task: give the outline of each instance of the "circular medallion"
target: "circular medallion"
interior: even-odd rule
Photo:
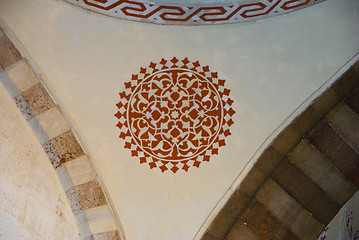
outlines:
[[[115,115],[119,120],[117,125],[121,131],[120,138],[125,139],[125,148],[131,149],[132,155],[140,158],[141,163],[148,163],[151,168],[158,167],[164,172],[170,168],[174,173],[180,168],[187,171],[190,166],[198,167],[202,161],[209,161],[211,154],[218,154],[218,148],[225,145],[224,138],[230,134],[229,128],[233,123],[231,118],[235,112],[231,106],[233,102],[229,97],[229,90],[224,88],[224,81],[217,78],[217,73],[210,72],[208,66],[202,68],[198,61],[192,63],[186,58],[181,61],[174,58],[170,61],[162,59],[160,63],[151,63],[148,68],[141,68],[140,74],[132,76],[132,81],[125,83],[125,91],[120,92],[120,101],[117,105],[118,111]]]

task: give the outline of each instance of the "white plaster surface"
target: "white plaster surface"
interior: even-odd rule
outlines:
[[[321,240],[324,235],[326,240],[356,240],[359,236],[359,192],[356,192],[352,197],[340,210],[337,214],[328,225],[328,229],[319,236],[317,240]],[[352,212],[352,221],[348,221],[348,215]]]
[[[0,84],[0,193],[0,239],[80,239],[77,227],[71,210],[56,174],[47,157],[35,136],[2,84]]]
[[[359,0],[330,0],[291,14],[253,23],[196,27],[154,25],[121,20],[90,13],[62,1],[46,0],[0,0],[0,18],[11,30],[41,70],[52,90],[75,125],[96,164],[120,218],[127,239],[185,240],[194,238],[196,233],[215,206],[247,164],[247,169],[253,164],[250,160],[265,141],[290,115],[299,106],[359,51]],[[130,156],[130,151],[123,148],[123,142],[118,138],[119,130],[115,127],[117,120],[114,116],[119,92],[124,88],[123,83],[139,72],[140,67],[147,67],[150,61],[159,62],[162,57],[168,59],[173,57],[182,58],[187,57],[193,61],[199,60],[202,65],[210,65],[212,71],[218,71],[220,77],[226,79],[226,87],[230,88],[235,110],[234,124],[231,128],[232,136],[227,138],[227,146],[219,150],[219,155],[211,157],[211,163],[202,163],[199,169],[191,168],[188,173],[180,171],[175,174],[169,171],[163,174],[159,169],[150,170],[147,165],[140,165],[138,159]],[[240,174],[238,180],[242,179],[245,174]]]

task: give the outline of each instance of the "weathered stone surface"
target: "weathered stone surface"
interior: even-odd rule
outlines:
[[[301,135],[301,136],[305,136],[320,120],[323,117],[311,106],[310,106],[302,112],[293,122],[292,125]]]
[[[2,239],[80,239],[78,230],[64,192],[56,174],[49,162],[48,158],[33,132],[2,84],[0,84],[0,114],[1,118],[0,125],[0,233]]]
[[[0,66],[0,82],[6,89],[9,95],[13,98],[19,95],[21,95],[21,93],[16,85],[8,75],[9,74],[5,73],[7,72],[2,70],[1,65]]]
[[[27,59],[22,59],[15,64],[8,68],[6,71],[9,76],[16,85],[21,92],[22,92],[33,86],[38,83],[39,83],[39,80],[36,74],[35,74],[30,66],[26,60]]]
[[[41,145],[51,140],[47,133],[41,125],[39,121],[35,116],[34,118],[27,122],[33,131],[37,138]]]
[[[311,106],[320,114],[323,116],[324,116],[340,101],[340,97],[337,94],[333,89],[334,88],[329,88],[318,97],[315,99]]]
[[[81,203],[79,203],[79,206],[81,206],[80,212],[79,210],[77,214],[74,214],[74,217],[78,226],[80,234],[83,240],[89,237],[93,234],[87,218],[86,212],[83,209],[81,205]]]
[[[118,231],[109,231],[111,232],[106,232],[94,234],[87,238],[85,239],[88,240],[121,240],[120,233],[119,235]]]
[[[300,211],[296,218],[295,222],[293,224],[290,229],[291,229],[294,234],[304,240],[309,239],[316,239],[316,238],[323,230],[325,225],[322,224],[316,219],[307,211],[303,209],[304,210]]]
[[[301,137],[300,133],[291,125],[289,125],[278,135],[274,141],[273,140],[272,146],[276,149],[281,153],[285,155],[300,141]]]
[[[79,185],[93,180],[96,178],[96,174],[92,168],[91,164],[88,159],[86,155],[84,155],[71,161],[64,163],[64,167],[65,166],[70,177],[74,185]]]
[[[314,129],[311,132],[308,136],[310,141],[325,157],[328,160],[343,174],[355,185],[358,186],[359,184],[359,156],[351,146],[326,122],[323,122]]]
[[[257,200],[261,203],[281,222],[288,228],[292,225],[295,220],[297,215],[303,208],[282,188],[276,182],[269,178],[261,187],[255,196]]]
[[[355,112],[358,117],[359,115],[359,88],[356,88],[352,93],[350,97],[345,101],[348,106]]]
[[[70,188],[72,188],[74,185],[65,166],[61,166],[55,169],[56,172],[61,182],[63,188],[66,193]]]
[[[51,143],[54,147],[59,155],[61,164],[72,160],[75,159],[80,156],[84,155],[84,152],[82,148],[79,144],[76,138],[71,130],[70,130],[50,140]]]
[[[78,193],[74,187],[72,187],[66,192],[67,198],[69,202],[71,209],[74,215],[78,215],[84,209],[82,205],[80,197]],[[87,219],[86,220],[87,222]]]
[[[352,67],[352,68],[355,72],[358,77],[359,75],[359,61],[357,61]]]
[[[240,220],[238,220],[231,229],[226,238],[228,240],[260,240],[260,238],[246,225]]]
[[[207,232],[207,235],[214,238],[220,239],[224,239],[228,232],[235,222],[237,218],[229,214],[223,209],[222,209],[211,224]]]
[[[347,105],[342,103],[335,107],[326,117],[329,122],[342,137],[358,152],[359,152],[359,116],[356,115]]]
[[[343,97],[351,92],[359,83],[359,78],[356,74],[353,69],[350,69],[344,73],[333,85],[333,89],[337,94],[339,97]]]
[[[37,118],[41,126],[46,132],[49,138],[51,139],[58,136],[63,133],[69,130],[70,128],[69,124],[67,122],[57,107],[54,107],[49,110],[38,115]]]
[[[228,233],[226,239],[315,239],[344,203],[354,194],[357,189],[354,185],[359,174],[355,149],[357,150],[359,107],[359,90],[352,91],[358,85],[359,81],[355,72],[359,70],[359,62],[321,95],[284,130],[263,153],[255,164],[255,168],[247,176],[239,188],[231,197],[224,208],[233,213],[231,216],[239,218]],[[210,239],[224,239],[220,234],[215,237],[211,235]],[[346,105],[340,102],[346,98]],[[346,179],[342,174],[346,173]],[[254,200],[251,194],[255,194]],[[351,178],[352,182],[346,180]]]
[[[303,172],[311,179],[317,184],[330,196],[339,204],[342,205],[354,194],[357,189],[349,182],[345,179],[343,175],[325,159],[323,155],[316,150],[307,140],[303,140],[291,153],[289,156],[290,160]]]
[[[290,240],[299,239],[289,230],[281,224],[279,220],[274,217],[266,208],[263,204],[259,203],[257,200],[253,199],[249,205],[240,218],[240,220],[246,223],[256,234],[261,239],[266,240],[273,239],[277,240],[282,239]]]
[[[229,215],[236,217],[238,217],[240,214],[244,209],[249,202],[251,197],[247,194],[238,190],[233,193],[223,208]]]
[[[93,234],[104,233],[108,233],[116,231],[117,227],[116,222],[112,214],[112,212],[108,204],[105,205],[93,208],[87,209],[85,211],[89,225],[90,225],[91,231]]]
[[[53,142],[44,136],[49,132],[51,137],[55,137],[69,129],[67,124],[66,129],[56,124],[61,116],[62,123],[66,122],[61,114],[47,115],[55,105],[51,97],[44,86],[40,84],[36,74],[32,70],[27,61],[23,59],[9,39],[0,31],[0,84],[0,98],[9,95],[2,93],[4,84],[14,101],[0,101],[5,104],[0,109],[8,111],[8,107],[14,107],[16,113],[20,115],[18,108],[23,113],[24,119],[21,115],[1,122],[7,123],[5,134],[14,137],[20,136],[21,141],[12,142],[19,146],[15,153],[22,153],[24,156],[19,163],[13,158],[6,157],[14,166],[12,182],[17,184],[13,187],[18,190],[23,189],[24,194],[15,198],[16,206],[22,204],[21,214],[17,215],[11,223],[12,228],[16,233],[9,231],[3,236],[13,239],[81,239],[75,222],[73,214],[67,202],[65,193],[59,184],[59,180],[49,164],[49,158],[55,167],[60,166],[61,160],[57,150],[61,153],[62,160],[77,157],[76,152],[83,153],[82,149],[73,148],[64,146],[63,142],[72,142],[63,139]],[[86,183],[91,186],[89,191],[84,193],[80,190],[86,190],[86,187],[80,186],[74,188],[65,168],[61,167],[56,169],[61,181],[65,180],[62,186],[67,190],[67,195],[74,213],[83,213],[85,209],[94,209],[89,207],[100,205],[104,206],[103,202],[108,203],[98,183]],[[86,218],[91,218],[93,239],[120,239],[117,231],[112,230],[118,228],[109,209],[106,216],[103,211],[96,212],[89,213]],[[7,207],[6,203],[10,198],[3,194],[8,192],[0,188],[0,205]],[[52,128],[47,128],[39,123],[41,112],[48,121],[47,126],[52,124]],[[14,135],[7,130],[20,120],[23,125],[13,130]],[[0,223],[0,235],[5,232]],[[3,144],[0,143],[0,156],[3,150]],[[3,129],[0,123],[0,141]],[[0,210],[0,219],[3,220],[4,216]],[[25,117],[33,131],[29,127],[24,120]],[[91,232],[87,231],[85,236],[90,236]],[[24,236],[25,231],[32,234]],[[55,148],[62,145],[64,149]],[[31,167],[22,165],[30,163]],[[1,162],[0,166],[8,166]],[[13,197],[15,191],[10,193]],[[88,201],[87,197],[93,197]],[[6,208],[7,212],[12,208]],[[55,147],[52,143],[57,143]],[[48,155],[44,155],[44,150]],[[18,180],[23,181],[19,184]],[[42,145],[39,144],[38,139]]]
[[[18,50],[16,48],[10,40],[6,35],[4,35],[0,37],[0,65],[5,69],[9,67],[20,60],[22,57]]]
[[[35,115],[38,115],[54,107],[56,105],[55,104],[47,91],[44,87],[42,83],[38,83],[25,91],[22,94],[27,101]]]
[[[91,181],[74,187],[74,188],[78,195],[82,206],[85,209],[93,208],[107,204],[107,202],[105,196],[101,187],[98,181],[96,179]]]
[[[259,158],[255,164],[255,166],[266,174],[269,175],[279,164],[284,158],[285,156],[286,155],[279,152],[279,151],[272,146],[269,146],[262,154]]]
[[[257,190],[267,177],[267,175],[257,168],[256,167],[252,167],[252,168],[242,182],[239,187],[240,191],[245,193],[249,196],[252,196]]]
[[[273,179],[292,196],[306,209],[316,217],[321,223],[325,224],[329,223],[331,219],[335,216],[340,207],[335,201],[328,197],[326,193],[302,172],[293,164],[288,160],[284,160],[281,164],[276,170],[273,175]]]
[[[52,144],[51,141],[44,143],[42,146],[46,154],[47,154],[49,159],[51,163],[55,169],[59,167],[61,165],[61,161],[60,157],[53,144]]]
[[[35,116],[35,114],[32,110],[25,98],[20,94],[15,97],[14,96],[14,100],[17,106],[23,115],[26,120],[29,121]]]
[[[214,237],[210,235],[208,234],[210,233],[205,233],[201,238],[201,240],[224,240],[222,239],[221,239]]]
[[[313,235],[317,236],[317,232],[322,230],[323,226],[306,210],[293,198],[282,188],[274,181],[272,179],[268,179],[266,182],[256,194],[256,199],[260,202],[265,205],[268,210],[285,226],[289,229],[297,236],[302,239],[311,239],[312,234]],[[312,231],[308,231],[309,228]]]

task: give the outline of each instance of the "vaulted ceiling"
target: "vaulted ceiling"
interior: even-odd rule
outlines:
[[[198,26],[156,25],[107,17],[124,8],[119,1],[75,1],[71,3],[90,9],[91,13],[66,1],[20,0],[16,1],[0,1],[0,19],[5,32],[1,38],[0,64],[9,77],[2,82],[32,128],[63,184],[83,238],[128,239],[240,239],[239,235],[252,239],[314,239],[358,187],[358,108],[358,82],[359,20],[354,11],[359,5],[355,0],[336,1],[328,0],[286,15],[274,16],[263,21],[225,25]],[[274,10],[288,4],[296,4],[301,8],[316,1],[259,1],[253,5]],[[103,217],[106,223],[93,230],[89,213]],[[18,71],[35,71],[29,81],[18,80]],[[101,5],[118,2],[109,12],[97,11],[93,5]],[[150,15],[147,21],[161,23],[154,15]],[[206,16],[217,16],[212,12],[205,12]],[[93,2],[90,8],[83,4]],[[192,12],[189,6],[182,7]]]

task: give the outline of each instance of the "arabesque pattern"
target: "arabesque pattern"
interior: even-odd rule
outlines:
[[[160,24],[183,24],[190,25],[213,24],[220,24],[242,22],[252,21],[274,16],[284,14],[307,7],[325,0],[248,0],[246,1],[240,0],[224,2],[215,2],[209,3],[206,1],[198,1],[198,3],[191,3],[171,1],[159,4],[154,1],[136,0],[66,0],[66,1],[90,10],[114,17],[131,20],[148,22]]]
[[[120,138],[125,140],[125,147],[131,149],[132,155],[139,157],[141,163],[148,162],[151,168],[158,167],[164,172],[170,168],[175,173],[180,168],[186,171],[191,165],[198,167],[202,161],[209,161],[211,154],[218,154],[218,148],[225,145],[225,137],[231,134],[229,128],[233,123],[231,118],[235,112],[231,106],[233,102],[229,97],[230,90],[223,87],[225,81],[217,78],[217,73],[210,72],[209,67],[201,67],[198,61],[193,63],[186,58],[181,61],[174,58],[170,61],[163,59],[159,64],[151,63],[148,69],[142,68],[140,74],[132,76],[132,81],[125,83],[126,90],[120,93],[121,100],[117,105],[119,110],[115,115],[119,120],[117,125],[121,130]]]

